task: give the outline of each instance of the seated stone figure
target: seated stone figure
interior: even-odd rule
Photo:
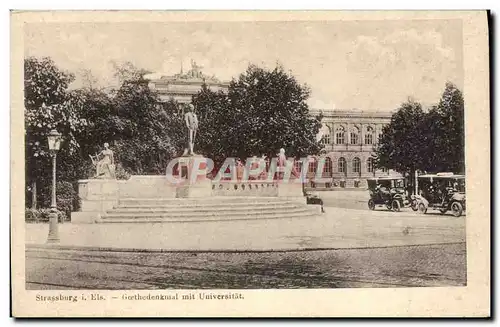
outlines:
[[[109,144],[105,142],[104,147],[105,149],[96,155],[95,161],[92,157],[93,161],[96,166],[96,173],[95,178],[108,179],[115,179],[115,168],[113,151],[109,148]]]

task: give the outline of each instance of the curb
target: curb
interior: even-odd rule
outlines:
[[[76,251],[102,252],[147,253],[261,253],[284,252],[309,252],[316,251],[339,250],[355,250],[378,249],[392,248],[409,247],[418,247],[443,245],[466,244],[464,240],[463,242],[455,242],[435,243],[421,244],[399,245],[376,246],[354,247],[347,248],[337,247],[296,248],[270,249],[256,249],[242,250],[218,249],[196,250],[155,249],[127,248],[101,247],[93,246],[75,246],[47,244],[27,244],[25,247],[25,251],[32,250],[53,250]]]

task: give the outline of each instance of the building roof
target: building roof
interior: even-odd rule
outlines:
[[[321,113],[324,117],[329,118],[385,118],[390,119],[393,113],[392,111],[374,110],[366,111],[354,109],[348,110],[343,109],[333,110],[310,109],[310,113],[314,115],[318,115]]]
[[[191,63],[192,68],[185,73],[183,72],[182,67],[180,73],[173,75],[163,75],[159,73],[148,74],[143,76],[151,82],[158,85],[175,83],[176,84],[184,84],[189,85],[198,84],[200,85],[204,83],[208,85],[216,85],[225,87],[229,87],[229,82],[225,81],[221,81],[214,76],[208,76],[204,74],[201,70],[202,67],[196,64],[196,62],[192,60]]]

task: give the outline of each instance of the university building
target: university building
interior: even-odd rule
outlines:
[[[389,176],[401,176],[392,170],[379,170],[375,169],[372,157],[373,151],[384,126],[390,122],[392,113],[385,111],[336,110],[327,111],[311,110],[311,114],[317,115],[321,112],[323,116],[323,124],[318,136],[324,147],[322,151],[325,162],[322,177],[332,181],[320,184],[310,181],[308,187],[315,188],[358,188],[367,186],[366,178]],[[310,163],[308,169],[308,176],[311,181],[316,172],[317,163]]]
[[[312,180],[316,173],[317,161],[312,160],[308,168],[309,187],[319,189],[348,188],[363,188],[367,186],[366,178],[384,176],[399,176],[394,171],[375,170],[371,154],[384,125],[389,124],[392,113],[384,111],[336,110],[323,110],[311,109],[311,115],[318,115],[321,111],[323,115],[323,125],[317,137],[324,146],[321,156],[325,158],[325,162],[322,177],[331,181],[324,183],[316,183]],[[201,68],[192,60],[191,67],[185,74],[181,68],[180,73],[172,76],[162,76],[150,79],[149,86],[158,92],[162,102],[174,100],[182,104],[190,103],[193,95],[197,94],[204,83],[214,92],[221,90],[228,91],[229,82],[220,81],[214,76],[207,76],[201,72]],[[301,170],[300,162],[296,162],[296,169]]]

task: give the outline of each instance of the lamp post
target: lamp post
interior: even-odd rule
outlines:
[[[47,137],[50,154],[52,158],[52,187],[51,208],[51,212],[49,216],[49,231],[48,236],[47,243],[58,243],[60,239],[59,240],[58,225],[58,219],[56,197],[56,162],[57,152],[60,148],[61,140],[61,134],[56,130],[54,129],[50,131]]]

